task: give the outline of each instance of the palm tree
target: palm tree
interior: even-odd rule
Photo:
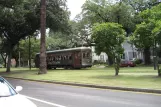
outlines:
[[[46,0],[41,0],[41,21],[40,19],[41,23],[40,21],[41,25],[41,37],[40,41],[41,39],[40,44],[40,65],[39,69],[40,69],[38,73],[39,74],[46,74],[47,72],[46,65],[47,67],[46,60],[46,44],[45,40],[46,28]]]

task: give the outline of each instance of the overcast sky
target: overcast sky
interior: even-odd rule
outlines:
[[[75,16],[81,12],[81,7],[85,2],[87,0],[67,0],[67,4],[69,9],[71,12],[71,14],[70,19],[74,19]]]

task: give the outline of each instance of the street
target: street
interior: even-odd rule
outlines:
[[[111,90],[91,89],[93,88],[78,87],[61,85],[45,83],[27,81],[12,79],[7,79],[14,87],[19,85],[23,87],[23,90],[19,93],[26,96],[32,101],[39,107],[161,107],[161,95],[153,94],[139,93],[127,92]]]

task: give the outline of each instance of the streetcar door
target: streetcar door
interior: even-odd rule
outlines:
[[[74,68],[81,68],[81,61],[80,52],[75,52],[74,55]]]

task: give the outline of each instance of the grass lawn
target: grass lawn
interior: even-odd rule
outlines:
[[[98,68],[94,67],[92,68],[77,70],[66,70],[62,69],[52,70],[48,70],[48,73],[44,75],[37,75],[38,69],[35,68],[30,71],[28,68],[13,68],[11,69],[11,73],[4,73],[5,69],[4,68],[0,68],[0,75],[2,76],[15,77],[28,79],[41,80],[57,81],[66,82],[72,82],[90,84],[104,85],[111,86],[131,87],[138,88],[143,88],[156,89],[160,89],[161,91],[161,78],[157,77],[157,71],[152,69],[154,68],[152,67],[136,67],[130,68],[132,67],[121,68],[120,71],[119,76],[114,76],[115,72],[113,68],[109,67],[110,68]]]

